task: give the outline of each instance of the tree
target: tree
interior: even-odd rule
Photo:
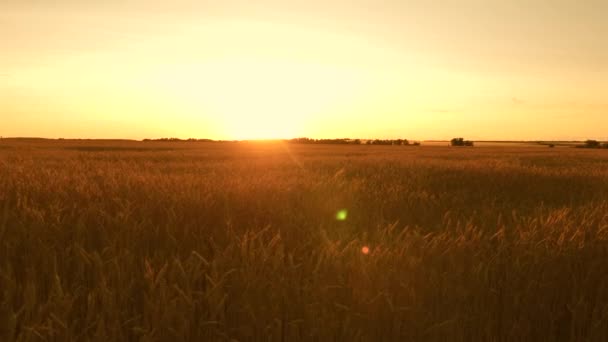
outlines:
[[[451,145],[454,146],[464,146],[464,138],[455,138],[451,139]]]
[[[585,147],[588,148],[598,148],[600,147],[600,143],[598,141],[594,140],[586,140],[585,143]]]
[[[464,140],[464,138],[460,137],[459,138],[455,138],[451,139],[450,144],[451,142],[451,146],[472,146],[474,145],[473,141]]]

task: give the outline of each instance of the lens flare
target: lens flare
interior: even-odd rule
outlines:
[[[339,210],[336,214],[336,220],[341,221],[345,221],[347,219],[348,211],[345,209],[341,209],[343,210]]]
[[[362,254],[366,255],[369,254],[370,250],[371,249],[367,246],[363,246],[361,250]]]

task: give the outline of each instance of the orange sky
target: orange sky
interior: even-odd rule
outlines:
[[[0,136],[34,136],[76,138],[136,138],[173,136],[224,139],[311,137],[320,138],[335,137],[441,139],[462,136],[472,139],[608,139],[608,26],[606,1],[529,0],[525,1],[374,1],[370,0],[246,1],[168,1],[2,0],[0,9]]]

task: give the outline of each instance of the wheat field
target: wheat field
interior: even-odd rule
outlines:
[[[487,146],[468,148],[437,146],[312,146],[275,143],[185,143],[85,141],[28,141],[0,140],[0,341],[604,341],[608,340],[608,151],[532,146]]]

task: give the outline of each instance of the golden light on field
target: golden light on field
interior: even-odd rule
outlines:
[[[505,143],[501,148],[416,148],[248,143],[154,143],[130,141],[53,141],[0,139],[0,341],[50,340],[155,341],[273,340],[302,341],[395,341],[606,341],[608,336],[606,273],[608,167],[606,149],[584,149]]]
[[[169,136],[226,139],[288,138],[302,136],[317,138],[451,138],[458,135],[474,139],[604,139],[608,117],[604,89],[608,88],[607,46],[602,40],[608,33],[608,23],[601,14],[608,11],[607,4],[539,4],[529,7],[513,2],[482,2],[469,6],[434,4],[423,1],[377,3],[370,1],[246,2],[233,1],[211,2],[178,1],[82,2],[60,0],[50,3],[7,0],[0,3],[0,22],[6,23],[0,33],[0,114],[2,119],[2,135],[59,137],[140,138]]]

